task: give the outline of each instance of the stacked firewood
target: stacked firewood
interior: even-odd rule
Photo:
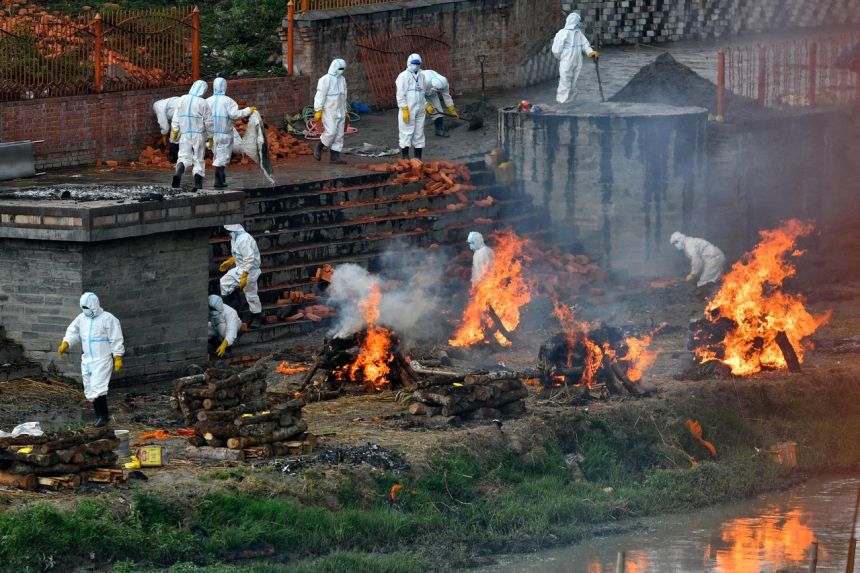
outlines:
[[[113,468],[118,457],[115,451],[119,443],[112,429],[101,428],[66,432],[48,433],[41,436],[24,435],[0,439],[0,484],[30,490],[40,485],[54,488],[75,487],[86,481],[113,483],[123,481],[122,470]]]
[[[402,159],[392,163],[373,164],[365,166],[370,170],[376,172],[398,174],[391,182],[395,184],[426,182],[420,193],[413,194],[415,199],[419,196],[456,194],[463,204],[468,202],[465,192],[473,191],[477,188],[471,184],[471,175],[469,169],[464,164],[441,160],[437,161],[423,162],[417,159]],[[358,169],[366,165],[357,164]]]
[[[525,399],[528,395],[528,390],[517,372],[498,371],[466,375],[441,381],[431,381],[414,392],[411,397],[413,402],[408,409],[409,414],[417,416],[441,416],[449,419],[448,423],[460,420],[487,419],[498,419],[506,417],[516,417],[525,413]]]
[[[196,434],[188,440],[191,447],[187,452],[196,457],[229,460],[263,459],[276,455],[286,455],[305,452],[315,444],[313,437],[306,434],[307,422],[301,418],[305,402],[300,398],[268,406],[265,380],[267,361],[261,361],[252,368],[238,374],[212,369],[205,373],[178,379],[174,383],[177,405],[185,417],[188,425],[194,428]]]

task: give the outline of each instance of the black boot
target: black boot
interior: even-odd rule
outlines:
[[[185,168],[184,163],[177,163],[176,168],[175,174],[172,180],[172,188],[179,188],[180,186],[182,175],[184,174]]]
[[[252,313],[250,322],[249,323],[249,329],[253,329],[258,328],[262,325],[262,313]]]
[[[405,147],[401,149],[402,155],[402,159],[409,159],[409,147]]]
[[[225,170],[225,166],[219,166],[215,168],[215,179],[214,188],[218,189],[227,188]]]
[[[195,174],[194,177],[194,186],[196,190],[201,190],[203,186],[203,178],[200,174]]]
[[[96,427],[102,427],[108,424],[110,421],[106,395],[102,395],[95,399],[93,403],[94,410],[97,418],[93,425]]]
[[[171,163],[175,163],[178,159],[179,147],[179,143],[169,143],[168,152],[168,159]]]
[[[423,148],[413,148],[415,158],[419,160],[422,160]]]
[[[449,137],[445,129],[444,117],[439,117],[434,120],[435,131],[435,135],[439,137]]]
[[[346,164],[346,161],[340,159],[340,152],[338,151],[331,150],[330,153],[330,163],[335,164]]]
[[[321,141],[318,141],[315,147],[314,148],[314,154],[313,152],[314,157],[317,161],[321,161],[321,156],[323,151],[325,147]]]

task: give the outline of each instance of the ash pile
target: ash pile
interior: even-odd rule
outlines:
[[[298,398],[274,404],[268,404],[265,378],[270,361],[260,360],[251,368],[239,373],[223,370],[211,369],[204,373],[180,378],[174,382],[176,402],[188,425],[194,428],[195,435],[188,439],[190,445],[186,452],[189,456],[210,459],[232,461],[244,461],[311,452],[316,443],[315,436],[306,433],[308,425],[301,417],[305,401]]]
[[[0,484],[30,491],[40,486],[56,489],[77,487],[83,483],[105,483],[112,484],[126,480],[122,470],[114,467],[118,458],[115,449],[120,445],[111,428],[94,428],[76,431],[48,433],[39,436],[21,435],[14,437],[0,438]]]

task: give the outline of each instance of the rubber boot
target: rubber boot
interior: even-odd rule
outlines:
[[[340,152],[338,151],[331,150],[330,153],[330,163],[333,164],[346,164],[346,161],[340,159]]]
[[[201,190],[203,187],[203,176],[199,175],[200,174],[195,174],[194,177],[194,186],[196,190]]]
[[[94,400],[93,405],[97,418],[93,425],[96,427],[102,427],[108,424],[110,422],[106,395],[102,395]]]
[[[168,160],[172,163],[176,163],[178,159],[179,145],[178,143],[169,143],[168,154]]]
[[[214,188],[218,189],[222,189],[227,187],[226,181],[225,170],[225,166],[216,166],[215,169],[215,179]]]
[[[445,129],[444,117],[439,117],[434,120],[435,131],[435,135],[439,137],[449,137]]]
[[[423,148],[413,148],[414,153],[414,157],[419,160],[422,160]]]
[[[409,159],[409,147],[405,147],[401,149],[402,157],[402,159]]]
[[[254,329],[259,328],[262,324],[262,313],[252,313],[251,318],[249,324],[249,329]]]
[[[321,159],[322,153],[325,147],[321,141],[318,141],[315,147],[314,148],[314,157],[317,161],[321,161]]]
[[[184,174],[185,168],[184,163],[177,163],[176,168],[175,174],[172,180],[172,188],[178,188],[180,187],[182,175]]]

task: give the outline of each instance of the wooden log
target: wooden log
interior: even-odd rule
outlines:
[[[511,402],[524,399],[528,396],[528,390],[523,386],[522,388],[508,392],[498,398],[483,402],[462,402],[453,406],[443,406],[442,411],[442,416],[451,416],[456,415],[483,407],[490,408],[497,408]]]
[[[464,374],[456,371],[437,368],[426,367],[416,360],[414,360],[409,363],[412,371],[418,374],[434,376],[447,377],[458,380],[463,378]]]
[[[641,393],[636,384],[631,381],[626,374],[616,362],[611,365],[611,372],[622,384],[627,391],[633,395],[640,395]]]
[[[214,447],[204,446],[200,447],[188,446],[185,451],[186,455],[190,457],[223,461],[241,461],[242,457],[242,452],[238,449],[232,449],[224,447]]]
[[[793,346],[784,331],[779,331],[775,337],[775,341],[781,351],[790,372],[795,373],[801,372],[801,365],[797,354]]]
[[[236,414],[231,410],[201,410],[196,413],[196,420],[202,422],[222,423],[231,422],[236,418]]]
[[[47,435],[39,436],[22,435],[16,437],[0,438],[0,447],[19,447],[32,446],[38,444],[43,444],[56,438]]]
[[[255,446],[242,449],[243,460],[267,459],[273,456],[273,449],[271,445],[265,444]]]
[[[226,446],[226,440],[218,438],[212,437],[206,437],[204,434],[204,438],[206,442],[206,445],[210,447],[221,448]]]
[[[55,453],[59,462],[62,463],[81,464],[85,459],[85,446],[80,446],[82,447],[63,450],[57,450]]]
[[[270,411],[266,413],[244,414],[234,419],[234,425],[239,427],[263,423],[264,422],[275,421],[279,421],[281,417],[281,413],[276,411]]]
[[[279,425],[275,422],[262,422],[262,423],[247,425],[239,427],[238,429],[234,427],[233,434],[237,433],[241,436],[264,436],[272,433],[274,429]]]
[[[456,397],[449,395],[444,395],[428,390],[417,390],[412,395],[413,399],[426,404],[445,407],[454,405],[456,401]]]
[[[207,383],[208,381],[208,375],[204,373],[204,374],[191,375],[174,380],[174,393],[177,394],[184,388],[191,385]]]
[[[82,472],[81,478],[88,483],[103,483],[114,484],[118,482],[123,482],[127,479],[124,474],[122,469],[114,468],[95,468]]]
[[[3,485],[29,491],[34,490],[38,485],[38,481],[37,476],[33,473],[17,474],[1,471],[0,472],[0,485]]]
[[[83,446],[86,453],[92,455],[96,455],[108,451],[113,451],[119,446],[120,440],[115,437],[92,441]]]
[[[207,398],[202,401],[202,408],[205,410],[221,410],[239,405],[242,401],[241,397],[237,396],[229,399],[215,399]]]
[[[198,435],[201,435],[210,440],[209,436],[217,437],[225,439],[237,435],[236,427],[231,423],[227,422],[219,424],[207,422],[198,422],[194,427],[194,429]]]
[[[408,412],[409,414],[416,415],[431,416],[440,414],[442,409],[441,407],[435,407],[419,402],[415,402],[409,405]]]
[[[200,447],[205,446],[206,442],[202,436],[196,435],[194,436],[190,436],[186,439],[190,446],[196,447]]]
[[[471,385],[484,383],[492,381],[501,380],[516,379],[516,373],[508,371],[493,371],[495,372],[490,372],[478,374],[470,374],[463,377],[463,383]]]
[[[95,456],[86,456],[84,462],[80,464],[64,464],[58,463],[50,466],[42,467],[19,462],[11,465],[7,470],[9,473],[24,474],[32,473],[38,475],[78,473],[83,470],[99,467],[111,466],[116,463],[117,457],[115,453],[111,452]]]
[[[519,342],[519,337],[513,332],[508,330],[504,325],[502,321],[490,304],[487,309],[487,314],[490,318],[496,328],[509,342],[514,343]],[[495,340],[495,336],[488,336],[489,339]]]
[[[96,429],[82,431],[43,443],[39,448],[38,453],[47,454],[60,449],[65,449],[102,439],[110,438],[114,438],[114,430],[107,428],[100,428]]]
[[[224,379],[218,380],[210,380],[207,386],[208,390],[215,392],[219,390],[241,386],[245,381],[237,375],[233,375]]]
[[[78,486],[82,483],[81,474],[64,474],[66,475],[52,476],[38,476],[37,479],[39,486],[55,489],[70,489]]]

